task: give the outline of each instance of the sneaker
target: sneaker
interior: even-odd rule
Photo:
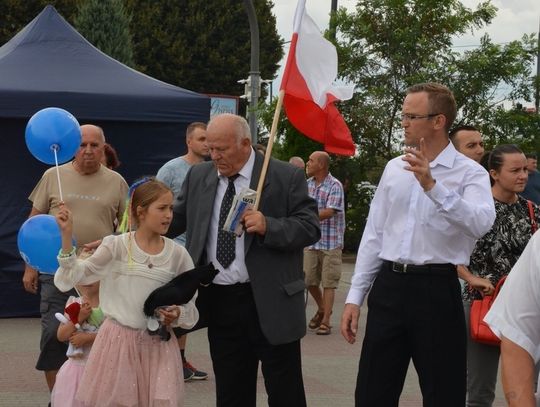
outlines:
[[[190,380],[194,377],[194,371],[187,367],[186,368],[186,364],[184,364],[183,369],[184,381],[186,382]]]
[[[187,380],[203,380],[207,379],[208,375],[206,372],[200,371],[198,370],[192,365],[188,362],[183,363],[184,373],[187,369],[191,374],[190,378]]]

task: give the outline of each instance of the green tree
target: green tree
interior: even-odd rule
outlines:
[[[338,104],[359,148],[359,155],[350,159],[334,159],[335,174],[343,181],[350,179],[354,187],[349,194],[350,207],[347,212],[347,224],[346,241],[349,248],[355,248],[360,238],[368,208],[369,188],[358,188],[365,181],[376,184],[387,160],[399,154],[402,131],[399,117],[406,89],[415,83],[433,81],[444,83],[454,91],[459,109],[458,123],[477,124],[490,138],[489,143],[508,142],[529,143],[532,149],[537,143],[533,135],[538,133],[538,116],[524,113],[519,109],[503,109],[501,101],[529,100],[532,96],[531,63],[536,50],[536,41],[529,35],[505,45],[493,44],[487,35],[482,38],[480,46],[468,52],[456,52],[452,46],[456,37],[488,25],[496,15],[496,8],[488,1],[480,3],[476,9],[465,8],[459,0],[358,0],[355,12],[349,13],[343,7],[332,17],[338,32],[336,45],[338,52],[340,74],[343,80],[357,86],[353,100]],[[282,119],[279,143],[281,156],[293,155],[287,149],[296,148],[299,142],[288,139],[298,137],[288,129],[287,119]]]
[[[7,42],[19,31],[38,15],[46,5],[50,4],[54,6],[67,21],[72,22],[77,10],[77,0],[28,0],[24,1],[16,0],[2,0],[0,3],[0,46]]]
[[[133,48],[129,25],[130,23],[130,17],[127,13],[122,0],[87,0],[81,2],[75,20],[75,28],[92,44],[106,54],[115,59],[129,66],[135,66],[133,55]]]
[[[505,45],[493,44],[488,36],[484,36],[479,47],[471,51],[460,53],[452,50],[452,42],[456,37],[489,24],[496,14],[496,8],[488,1],[480,3],[475,10],[464,7],[459,0],[440,1],[436,0],[359,0],[354,14],[342,9],[334,17],[341,35],[338,40],[341,73],[343,78],[356,84],[357,91],[353,100],[344,104],[344,110],[354,134],[361,135],[357,140],[361,150],[368,158],[379,157],[390,158],[398,152],[401,133],[399,115],[406,88],[418,82],[435,81],[448,85],[454,92],[460,113],[456,123],[476,123],[486,132],[498,133],[491,119],[502,100],[528,100],[532,97],[531,64],[536,47],[534,37],[530,35]]]
[[[138,69],[147,74],[170,83],[198,92],[243,95],[244,87],[236,81],[247,77],[250,67],[250,30],[243,2],[236,0],[211,0],[207,1],[191,0],[172,1],[166,0],[127,0],[126,4],[133,17],[131,23],[135,46],[135,57]],[[272,13],[272,2],[268,0],[255,0],[254,5],[257,13],[260,35],[260,65],[261,77],[266,79],[274,77],[283,54],[282,47],[282,40],[277,33],[275,17]]]

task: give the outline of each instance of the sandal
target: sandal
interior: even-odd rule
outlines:
[[[316,313],[310,321],[308,325],[309,328],[314,330],[318,328],[319,328],[320,325],[323,317],[324,316],[324,312],[318,311]]]
[[[330,326],[323,323],[321,323],[317,331],[316,332],[317,335],[330,335],[331,333],[331,328]]]

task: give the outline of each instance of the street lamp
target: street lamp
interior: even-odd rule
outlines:
[[[273,81],[272,79],[268,80],[261,79],[260,82],[265,84],[268,86],[270,102],[272,101],[273,97]]]
[[[249,84],[250,88],[249,97],[248,120],[253,144],[257,144],[257,110],[259,93],[258,93],[260,77],[259,64],[259,30],[257,18],[254,6],[252,0],[244,0],[244,4],[248,17],[250,27],[251,41],[251,59],[249,77]]]

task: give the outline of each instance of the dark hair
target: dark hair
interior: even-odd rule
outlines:
[[[428,99],[430,111],[428,114],[443,114],[446,119],[446,123],[445,128],[448,133],[457,115],[457,109],[455,99],[453,93],[445,86],[441,84],[432,82],[430,83],[424,83],[413,85],[407,89],[407,94],[426,92],[428,95]]]
[[[480,165],[483,167],[489,172],[489,157],[491,153],[491,151],[485,151],[480,161]]]
[[[509,154],[523,154],[522,150],[514,144],[502,144],[497,146],[493,149],[489,155],[488,164],[488,169],[490,170],[499,171],[504,163],[504,155]],[[492,187],[495,182],[490,174],[490,180]]]
[[[266,148],[268,148],[264,145],[259,143],[257,143],[252,147],[256,148],[254,149],[264,155],[266,154]]]
[[[533,159],[535,159],[536,161],[537,157],[537,154],[535,153],[527,153],[525,154],[526,158]]]
[[[116,151],[110,144],[106,143],[104,145],[105,162],[106,167],[112,170],[113,170],[119,167],[121,163],[119,159]]]
[[[461,131],[479,131],[476,127],[469,125],[461,125],[454,127],[449,133],[449,137],[452,142],[458,132]]]

